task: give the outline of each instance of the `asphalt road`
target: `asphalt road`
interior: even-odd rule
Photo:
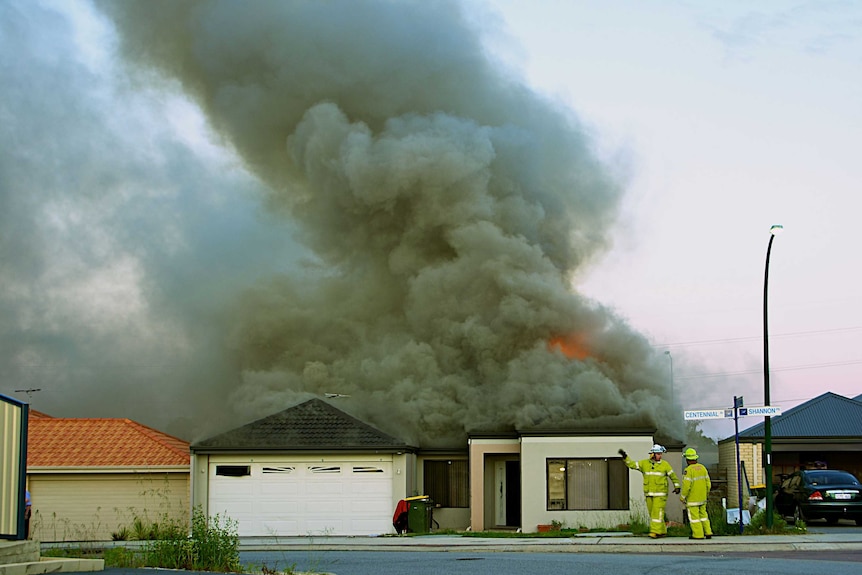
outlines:
[[[503,552],[465,553],[375,551],[327,551],[322,553],[306,552],[254,552],[243,555],[243,562],[250,567],[261,568],[268,572],[284,572],[289,569],[339,575],[515,575],[539,573],[584,573],[592,575],[684,574],[713,575],[741,574],[762,575],[859,575],[862,552],[789,552],[773,554],[738,553],[728,554],[628,554]]]

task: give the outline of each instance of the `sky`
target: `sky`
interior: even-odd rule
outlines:
[[[630,170],[623,216],[614,234],[614,246],[577,284],[579,289],[617,309],[658,348],[670,352],[676,392],[684,409],[732,407],[734,396],[743,396],[746,405],[764,405],[763,310],[765,262],[772,224],[785,226],[771,249],[767,298],[771,403],[785,410],[827,391],[854,398],[862,392],[862,307],[859,303],[857,215],[862,203],[862,167],[855,159],[862,133],[862,34],[862,6],[854,2],[743,1],[701,2],[533,2],[498,1],[511,39],[519,45],[509,56],[522,64],[531,85],[566,103],[591,125],[609,158],[622,158]],[[721,438],[733,433],[732,422],[704,422],[704,429]],[[762,421],[740,419],[740,430]]]
[[[127,417],[189,439],[328,391],[353,396],[341,405],[378,423],[396,402],[407,410],[389,423],[406,430],[420,413],[417,439],[505,412],[506,422],[518,426],[576,417],[606,425],[667,424],[667,433],[678,436],[682,409],[728,408],[737,394],[749,405],[763,405],[763,285],[770,225],[785,226],[772,245],[768,296],[772,404],[786,409],[826,392],[858,396],[862,326],[853,241],[862,167],[851,159],[862,138],[862,7],[852,2],[581,2],[508,0],[433,3],[424,17],[405,25],[395,3],[361,2],[356,12],[308,9],[292,16],[307,27],[282,35],[267,26],[268,8],[234,17],[221,3],[204,3],[193,19],[177,6],[178,17],[83,1],[7,2],[0,6],[0,256],[0,391],[56,416]],[[564,334],[574,324],[575,360],[537,343]],[[706,421],[705,433],[721,438],[733,433],[730,421]],[[367,36],[335,33],[357,25]]]

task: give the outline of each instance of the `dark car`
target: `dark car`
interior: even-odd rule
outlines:
[[[783,480],[775,494],[774,503],[776,511],[784,516],[793,517],[794,521],[807,521],[813,519],[825,519],[829,524],[836,523],[840,518],[855,520],[857,525],[862,525],[862,485],[850,472],[828,469],[797,471]]]

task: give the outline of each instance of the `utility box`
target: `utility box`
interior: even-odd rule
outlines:
[[[425,496],[407,498],[408,510],[408,532],[417,533],[429,533],[431,526],[433,504],[429,497]]]

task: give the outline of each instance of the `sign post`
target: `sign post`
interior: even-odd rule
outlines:
[[[739,523],[740,535],[744,530],[742,507],[742,485],[739,440],[738,418],[750,416],[771,417],[781,415],[781,408],[773,406],[744,407],[743,396],[734,396],[733,408],[727,409],[711,409],[689,410],[683,412],[684,420],[725,419],[734,418],[735,435],[737,480],[739,515]]]
[[[741,536],[744,530],[744,526],[742,502],[742,492],[741,469],[740,459],[739,436],[738,424],[739,412],[743,404],[743,397],[738,397],[734,396],[734,406],[733,411],[734,415],[735,437],[736,458],[737,476],[738,505],[739,513],[739,531]]]

